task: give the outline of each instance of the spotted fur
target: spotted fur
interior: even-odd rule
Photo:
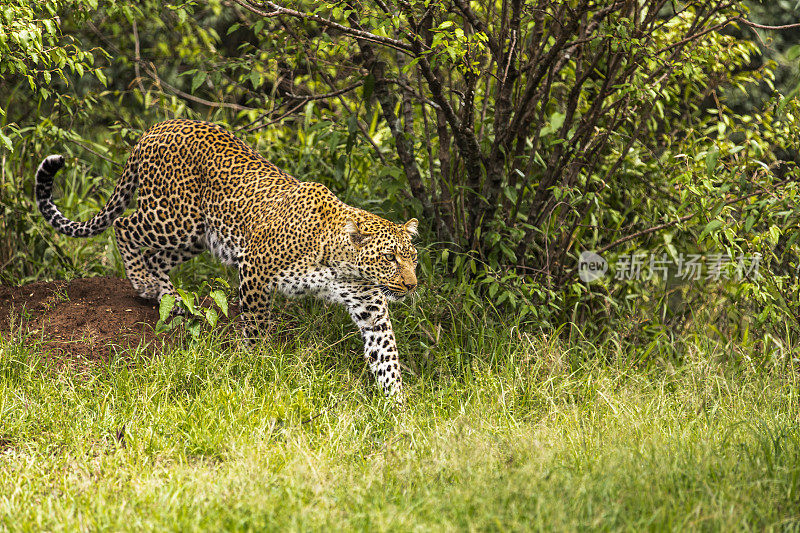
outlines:
[[[68,220],[52,201],[53,177],[64,164],[62,155],[47,156],[36,173],[36,200],[43,217],[60,232],[73,237],[88,237],[99,234],[113,224],[117,242],[130,282],[143,298],[158,299],[174,290],[167,275],[172,268],[206,249],[239,270],[239,294],[246,338],[255,338],[265,320],[271,295],[276,290],[291,296],[313,295],[344,305],[363,336],[365,360],[387,395],[402,399],[402,384],[396,343],[388,312],[388,302],[402,299],[416,287],[417,253],[411,241],[418,227],[416,218],[400,225],[340,202],[330,190],[318,183],[300,181],[282,171],[229,132],[216,125],[198,121],[174,120],[156,125],[146,132],[133,150],[112,195],[105,207],[86,223]],[[138,208],[130,216],[119,218],[138,189]]]

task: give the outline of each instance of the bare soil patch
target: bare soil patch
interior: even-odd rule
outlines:
[[[158,309],[154,302],[139,298],[127,280],[107,277],[96,277],[69,281],[38,282],[18,287],[0,286],[0,335],[7,338],[11,336],[23,338],[30,342],[41,342],[44,350],[59,358],[82,359],[106,361],[111,357],[143,344],[151,348],[160,348],[162,336],[155,333],[155,327],[158,320]]]

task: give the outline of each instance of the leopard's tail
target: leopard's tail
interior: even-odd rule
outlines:
[[[53,226],[56,230],[66,235],[74,237],[90,237],[100,234],[110,226],[114,220],[122,214],[130,202],[138,185],[138,180],[130,162],[126,167],[122,177],[116,186],[112,195],[102,210],[89,220],[84,222],[74,221],[67,218],[62,214],[52,200],[53,177],[64,165],[64,157],[60,155],[50,155],[43,160],[36,173],[36,179],[35,194],[38,208],[47,222]]]

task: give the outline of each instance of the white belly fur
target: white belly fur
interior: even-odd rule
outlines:
[[[240,247],[231,239],[226,239],[212,231],[207,231],[205,239],[205,243],[208,250],[222,262],[227,265],[237,265],[240,254]]]

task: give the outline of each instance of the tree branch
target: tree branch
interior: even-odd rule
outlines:
[[[144,61],[141,61],[148,73],[159,86],[163,86],[182,98],[210,107],[219,108],[227,108],[239,111],[260,111],[259,109],[228,102],[214,102],[192,95],[181,90],[164,81],[159,77],[154,64],[147,65]]]
[[[484,34],[487,38],[487,43],[491,53],[495,61],[499,61],[500,55],[500,48],[495,38],[487,28],[483,21],[481,21],[469,7],[468,1],[464,0],[455,0],[455,3],[466,19],[475,30]]]
[[[645,229],[626,236],[615,241],[599,249],[596,253],[600,254],[636,238],[644,236],[676,225],[689,220],[701,213],[701,211],[697,211],[691,214],[683,216],[675,220]],[[763,188],[743,196],[728,200],[723,203],[723,207],[728,206],[765,193],[771,192],[776,188],[783,187],[794,179],[788,178],[774,184],[769,188]]]
[[[281,6],[271,1],[265,1],[264,4],[273,10],[269,12],[260,10],[243,0],[232,0],[246,9],[260,16],[269,18],[281,15],[286,15],[298,19],[316,22],[325,26],[366,41],[388,46],[408,55],[412,55],[411,46],[401,41],[394,39],[377,35],[363,30],[343,25],[328,19],[309,13],[305,13]]]
[[[391,92],[385,81],[385,64],[379,57],[368,40],[357,38],[357,42],[361,50],[364,65],[375,79],[374,93],[380,104],[384,119],[389,127],[395,142],[395,147],[413,195],[422,205],[423,216],[428,220],[436,224],[438,218],[422,181],[421,175],[413,153],[413,145],[409,143],[409,139],[401,128],[401,121],[395,112],[397,101],[396,95]],[[354,26],[354,30],[360,33],[367,33],[359,27],[360,22],[356,16],[351,14],[348,21]],[[401,114],[404,108],[401,104]]]
[[[326,93],[314,95],[298,95],[287,91],[283,93],[285,96],[295,100],[301,100],[305,102],[309,101],[326,99],[339,96],[362,86],[364,82],[363,80],[342,89]]]

